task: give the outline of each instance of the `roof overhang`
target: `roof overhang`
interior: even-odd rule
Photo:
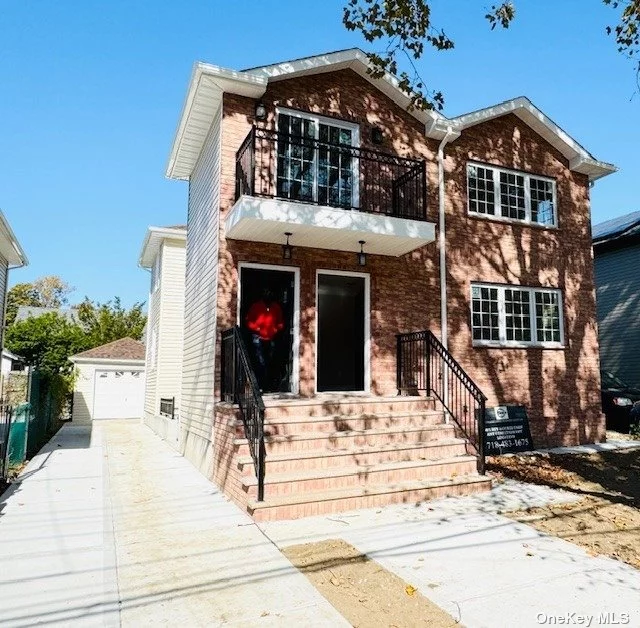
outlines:
[[[144,359],[139,360],[135,359],[102,358],[97,358],[74,356],[68,358],[73,364],[91,364],[108,365],[112,366],[120,364],[128,366],[140,366],[144,367],[145,363]]]
[[[8,262],[10,267],[16,268],[28,265],[28,260],[9,224],[0,210],[0,253]]]
[[[141,250],[138,263],[141,268],[150,268],[152,267],[159,252],[161,245],[164,240],[177,240],[186,241],[186,230],[173,228],[151,226],[148,228]]]
[[[374,79],[368,71],[371,66],[365,53],[356,48],[240,71],[236,71],[205,63],[195,63],[166,170],[166,177],[176,179],[188,180],[194,168],[225,92],[258,99],[265,93],[268,83],[282,80],[347,69],[353,70],[368,81],[402,108],[407,109],[412,97],[399,87],[399,80],[388,72],[380,79]],[[410,114],[426,125],[445,118],[435,111],[425,111],[414,109]]]
[[[571,170],[588,176],[591,182],[617,171],[616,166],[596,159],[583,147],[525,97],[519,97],[490,107],[472,112],[447,120],[435,120],[432,124],[427,126],[427,135],[437,139],[444,138],[448,130],[460,133],[468,128],[508,114],[513,114],[518,117],[534,131],[560,152],[568,161]]]

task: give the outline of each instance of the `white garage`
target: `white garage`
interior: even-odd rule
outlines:
[[[130,338],[126,338],[77,354],[70,358],[76,367],[72,419],[74,423],[87,424],[94,420],[111,419],[141,419],[144,405],[145,377],[145,348],[143,343]]]

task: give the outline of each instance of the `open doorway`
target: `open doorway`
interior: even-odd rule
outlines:
[[[262,393],[298,393],[298,270],[293,268],[251,264],[240,264],[239,309],[239,323]]]

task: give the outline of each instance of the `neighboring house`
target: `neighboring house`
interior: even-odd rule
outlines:
[[[145,329],[146,357],[146,384],[144,414],[144,422],[174,447],[178,447],[183,351],[185,267],[186,225],[166,227],[149,227],[139,257],[139,266],[151,271],[147,325]]]
[[[6,349],[2,349],[1,360],[1,366],[0,371],[5,378],[10,372],[21,372],[25,370],[26,366],[24,358],[16,355]]]
[[[51,313],[55,313],[64,318],[71,323],[78,323],[79,321],[77,309],[73,308],[53,307],[27,306],[18,306],[16,314],[15,322],[23,321],[29,318],[34,318]]]
[[[472,491],[486,486],[486,479],[474,471],[479,438],[475,421],[481,402],[473,386],[451,360],[453,356],[488,399],[488,405],[523,404],[527,409],[536,446],[603,441],[606,431],[600,405],[598,348],[590,230],[589,186],[616,168],[595,158],[523,96],[451,119],[432,111],[407,110],[409,99],[392,76],[373,79],[364,52],[348,50],[240,71],[199,63],[194,69],[167,168],[167,177],[189,181],[180,451],[257,519],[291,517]],[[247,325],[260,329],[259,317],[277,334],[256,352]],[[250,361],[263,393],[244,382],[242,354]],[[262,464],[260,398],[266,403],[266,464]],[[412,394],[441,395],[456,421],[445,423],[441,404]],[[246,402],[244,414],[221,398]],[[437,369],[425,371],[426,347]],[[263,501],[260,492],[261,469],[266,469]],[[260,365],[265,353],[271,362],[267,373]],[[241,337],[249,347],[240,354]],[[235,421],[244,417],[245,431]]]
[[[75,423],[90,424],[93,420],[108,419],[141,419],[143,411],[145,380],[145,348],[142,342],[129,338],[124,338],[80,353],[68,358],[75,366],[76,379],[74,389],[72,419]]]
[[[4,339],[6,300],[8,289],[8,274],[10,269],[26,266],[28,262],[27,258],[3,213],[0,210],[0,348],[4,348]]]
[[[601,366],[603,370],[610,372],[636,387],[640,386],[640,210],[594,226],[592,235],[597,296],[597,304]]]

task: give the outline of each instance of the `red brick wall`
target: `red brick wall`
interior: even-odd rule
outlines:
[[[600,441],[605,429],[599,406],[599,371],[587,177],[569,171],[565,159],[512,114],[472,128],[447,147],[447,248],[450,349],[489,397],[489,404],[522,403],[528,407],[536,445]],[[369,256],[366,269],[357,268],[354,254],[296,247],[291,265],[299,267],[301,283],[300,376],[302,395],[312,395],[315,388],[315,278],[317,269],[367,271],[371,280],[371,391],[376,394],[395,394],[395,333],[429,328],[440,336],[438,244],[434,243],[399,258]],[[343,71],[271,83],[263,99],[269,112],[265,126],[273,127],[277,105],[350,120],[360,125],[362,146],[369,146],[372,126],[383,128],[385,141],[382,150],[428,161],[428,219],[437,223],[438,204],[436,142],[424,137],[422,124],[353,72]],[[471,343],[469,301],[471,280],[561,288],[563,292],[566,350],[473,348]],[[514,225],[468,217],[466,205],[466,161],[470,159],[555,177],[558,185],[559,229],[553,230]],[[283,265],[280,245],[226,240],[221,226],[219,287],[217,321],[219,331],[233,325],[236,321],[238,262],[246,261]],[[254,121],[255,100],[226,94],[223,103],[221,220],[233,205],[235,190],[235,154]]]
[[[506,403],[526,404],[530,416],[535,444],[542,445],[601,441],[604,436],[604,423],[601,415],[599,365],[590,224],[588,177],[569,171],[566,159],[514,115],[510,114],[467,130],[446,149],[447,243],[449,347],[452,352],[489,398],[489,404]],[[472,348],[470,325],[470,283],[479,281],[559,288],[563,293],[565,350]],[[468,159],[553,177],[557,185],[558,229],[549,229],[504,223],[470,216],[467,212],[466,165]]]
[[[395,333],[429,328],[437,333],[440,325],[439,314],[438,259],[435,244],[399,258],[369,255],[366,268],[357,267],[355,253],[296,247],[291,265],[300,267],[300,392],[304,395],[315,394],[315,283],[317,269],[370,273],[371,313],[371,393],[383,395],[396,395]],[[342,118],[360,125],[361,145],[405,156],[421,157],[429,160],[428,206],[431,220],[435,220],[437,212],[437,168],[434,158],[435,143],[424,136],[422,124],[351,70],[273,83],[262,100],[268,107],[269,115],[266,126],[274,126],[276,105]],[[225,329],[236,322],[238,263],[244,261],[283,265],[281,245],[226,240],[221,232],[218,310],[218,329]],[[235,154],[251,127],[255,105],[252,99],[225,94],[223,111],[222,182],[221,212],[224,216],[233,205],[235,189]],[[369,144],[373,125],[382,128],[385,140],[382,147]]]

